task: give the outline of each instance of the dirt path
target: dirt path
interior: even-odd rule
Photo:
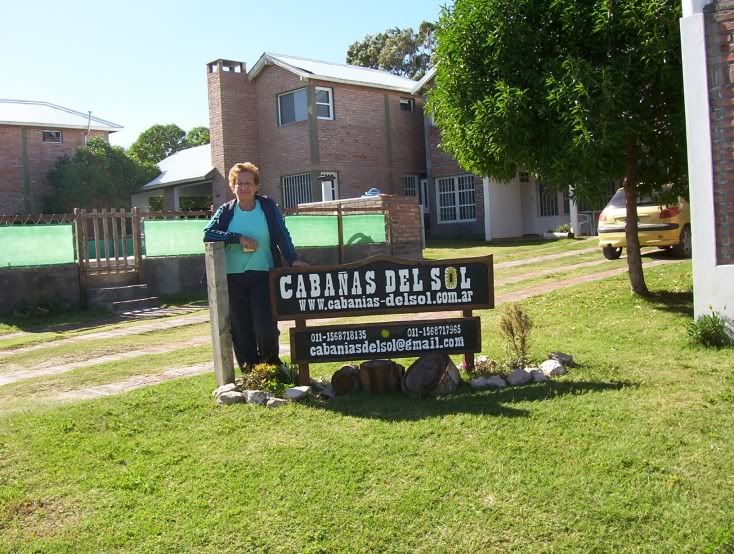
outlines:
[[[119,393],[181,377],[201,374],[212,371],[212,362],[171,369],[156,375],[133,377],[114,383],[68,391],[55,396],[50,400],[63,401],[80,400]],[[626,266],[588,275],[584,275],[550,282],[496,296],[495,306],[582,284],[601,280],[626,273]],[[99,363],[100,358],[41,370],[50,375],[88,365]],[[444,318],[452,312],[432,312],[415,314],[402,314],[401,319],[435,319]],[[152,349],[147,349],[108,356],[106,361],[129,358],[150,353]],[[647,262],[643,267],[648,268],[681,261],[674,259],[661,259]],[[21,375],[17,372],[14,381],[42,375],[36,372],[24,372],[29,376]],[[204,344],[210,339],[206,336],[188,340],[185,345],[189,345],[194,341]],[[280,322],[279,327],[283,332],[293,326],[293,322]],[[289,344],[281,344],[280,349],[281,355],[289,356]],[[171,350],[160,350],[163,352],[172,351],[184,346],[178,345],[169,345]],[[12,376],[0,376],[0,385],[5,384],[4,379]],[[581,266],[597,265],[597,262],[587,262]],[[325,323],[330,320],[318,320]]]

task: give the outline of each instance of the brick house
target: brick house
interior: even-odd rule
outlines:
[[[226,179],[229,170],[236,162],[251,161],[260,168],[262,193],[275,199],[282,208],[291,208],[300,203],[334,200],[360,196],[373,186],[388,194],[416,193],[421,178],[425,178],[425,161],[422,98],[409,92],[416,82],[383,71],[274,54],[264,53],[248,72],[244,63],[219,59],[207,64],[212,172],[210,176],[213,204],[218,205],[232,197]],[[157,194],[163,194],[175,204],[176,195],[166,189],[179,185],[159,183]],[[179,196],[187,193],[182,187]]]
[[[734,39],[734,0],[684,0],[682,4],[683,17],[680,22],[682,50],[691,210],[691,223],[693,230],[693,273],[694,315],[698,317],[715,310],[734,320],[734,144],[734,122],[732,116],[734,101]]]
[[[53,166],[58,157],[65,155],[72,156],[77,149],[86,143],[87,138],[101,137],[108,141],[109,134],[122,129],[120,125],[83,113],[49,103],[24,100],[0,100],[0,215],[40,213],[43,207],[44,196],[48,193],[47,173]]]
[[[436,237],[475,236],[489,240],[500,238],[542,234],[563,224],[570,224],[578,234],[595,234],[595,224],[599,209],[580,213],[577,207],[567,194],[547,189],[526,172],[519,172],[510,183],[502,183],[485,176],[474,175],[461,168],[456,160],[440,148],[440,130],[428,115],[425,122],[426,179],[421,183],[421,200],[425,210],[430,213],[432,236]],[[415,95],[429,95],[436,71],[434,67],[410,90]]]

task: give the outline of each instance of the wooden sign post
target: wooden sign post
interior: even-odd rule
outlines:
[[[216,383],[218,387],[235,381],[230,319],[228,289],[225,256],[225,245],[221,242],[206,242],[205,247],[205,265],[206,269],[208,298],[210,313],[210,322],[212,337],[213,357]]]

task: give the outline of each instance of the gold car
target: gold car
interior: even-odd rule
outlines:
[[[640,196],[637,203],[638,221],[638,235],[641,246],[655,246],[665,249],[671,249],[676,256],[687,258],[691,257],[692,247],[689,204],[681,197],[676,204],[662,204],[653,197],[647,196]],[[611,260],[619,258],[626,243],[625,230],[626,210],[624,189],[620,188],[614,195],[600,215],[598,225],[598,238],[604,257]]]

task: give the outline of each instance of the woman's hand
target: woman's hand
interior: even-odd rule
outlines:
[[[249,252],[256,251],[258,246],[258,242],[254,239],[244,236],[240,236],[239,241],[242,247],[243,251]]]
[[[291,267],[305,267],[309,265],[307,262],[300,260],[295,260],[291,265]]]

